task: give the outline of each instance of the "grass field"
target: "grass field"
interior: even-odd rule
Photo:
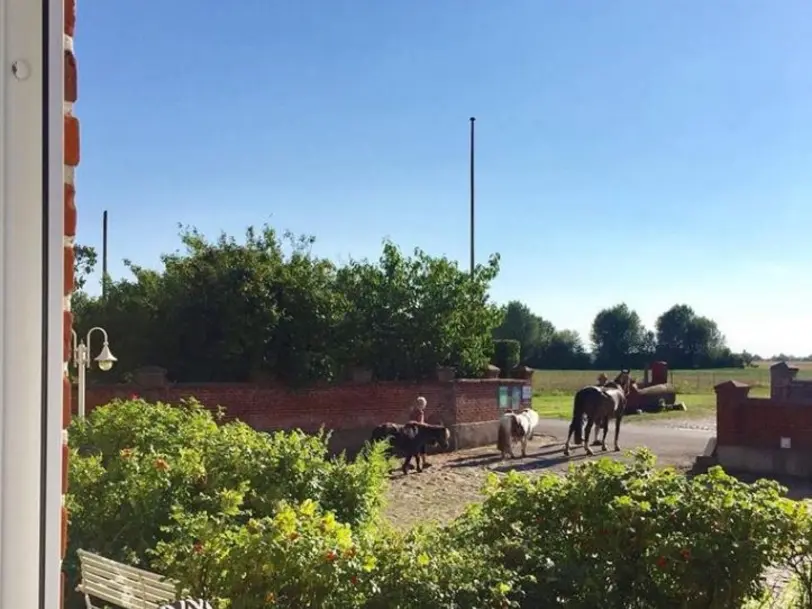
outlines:
[[[677,389],[677,400],[686,403],[687,411],[646,415],[661,418],[710,416],[714,411],[716,398],[713,387],[720,383],[731,379],[747,383],[752,386],[751,397],[764,397],[769,395],[769,368],[772,362],[761,362],[758,367],[739,369],[677,370],[670,371],[670,381]],[[566,418],[572,415],[572,398],[575,392],[583,386],[594,383],[599,372],[595,370],[536,370],[533,376],[534,395],[533,406],[544,417]],[[800,362],[793,364],[800,368],[798,378],[812,379],[812,362]],[[643,379],[643,370],[632,370],[632,376],[639,380]],[[616,371],[607,371],[611,377]]]

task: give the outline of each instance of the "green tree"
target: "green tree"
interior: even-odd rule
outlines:
[[[108,328],[120,361],[116,371],[125,374],[145,364],[162,365],[176,381],[247,381],[270,377],[292,385],[333,378],[344,368],[360,366],[372,368],[379,378],[420,378],[433,375],[438,365],[455,366],[462,375],[478,374],[485,368],[492,352],[492,331],[501,319],[500,310],[489,301],[488,287],[498,271],[498,255],[476,268],[473,279],[448,258],[432,257],[418,249],[408,258],[393,244],[386,242],[379,262],[353,262],[341,268],[312,254],[313,237],[280,236],[269,226],[248,229],[242,241],[223,234],[212,241],[193,228],[181,228],[182,251],[163,256],[161,271],[146,269],[125,260],[132,277],[109,283],[107,299],[83,297],[77,298],[77,326],[83,331],[96,324]]]
[[[266,226],[260,232],[248,228],[243,244],[224,234],[212,243],[194,228],[182,228],[180,237],[186,251],[162,256],[164,271],[160,276],[161,292],[154,303],[161,314],[155,319],[155,338],[161,352],[159,364],[171,370],[176,380],[223,381],[246,381],[265,369],[267,348],[280,317],[275,287],[283,260],[281,246],[274,231]],[[133,273],[140,281],[148,271],[132,266]]]
[[[592,363],[590,355],[587,353],[580,335],[575,330],[560,330],[555,332],[541,354],[540,368],[553,369],[585,369],[590,367]]]
[[[477,375],[486,367],[492,353],[492,333],[501,320],[500,310],[489,300],[488,287],[499,271],[499,256],[494,254],[486,264],[476,266],[473,278],[455,262],[443,257],[433,257],[417,248],[411,257],[405,256],[397,246],[387,241],[377,264],[366,261],[353,261],[337,272],[337,284],[346,313],[337,332],[343,342],[342,359],[346,366],[358,365],[371,368],[379,379],[422,378],[432,376],[438,366],[454,366],[462,375]]]
[[[83,290],[89,277],[93,272],[97,263],[97,251],[91,246],[82,245],[77,243],[73,245],[74,255],[74,290],[77,291]]]
[[[115,343],[122,373],[150,363],[165,367],[176,381],[246,381],[270,375],[293,384],[317,378],[331,378],[334,368],[330,352],[333,340],[331,335],[340,315],[334,287],[335,269],[331,263],[311,255],[312,237],[279,236],[267,225],[259,229],[249,228],[242,243],[224,233],[212,242],[193,228],[182,228],[180,235],[185,250],[162,257],[163,271],[148,270],[125,260],[132,278],[109,283],[107,300],[82,298],[77,315],[80,327],[104,324]]]
[[[494,331],[494,339],[518,340],[521,345],[521,361],[530,366],[532,361],[540,358],[554,336],[555,328],[552,323],[533,313],[525,304],[518,301],[511,301],[503,308],[503,321]]]
[[[608,368],[635,367],[641,365],[646,356],[646,331],[638,314],[624,303],[600,311],[596,316],[592,325],[591,337],[595,359],[598,366]]]
[[[693,308],[685,304],[677,304],[661,315],[656,321],[657,351],[659,356],[669,361],[672,366],[685,368],[704,367],[716,364],[729,365],[725,360],[729,359],[731,354],[726,347],[724,338],[713,320],[697,315]]]

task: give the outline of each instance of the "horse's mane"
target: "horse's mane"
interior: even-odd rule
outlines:
[[[403,426],[396,423],[388,422],[379,425],[374,428],[372,434],[372,440],[375,441],[387,439],[401,432]]]
[[[432,429],[445,429],[445,426],[441,424],[434,424],[417,422],[415,421],[408,424],[414,425],[421,428]]]

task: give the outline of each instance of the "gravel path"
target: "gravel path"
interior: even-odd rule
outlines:
[[[715,433],[716,429],[716,416],[708,416],[710,417],[682,418],[674,418],[670,417],[659,419],[653,417],[640,422],[640,424],[650,425],[678,429],[689,429],[706,431]]]

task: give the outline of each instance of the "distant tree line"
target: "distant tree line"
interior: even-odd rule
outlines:
[[[668,360],[670,367],[679,369],[696,368],[743,367],[751,364],[756,358],[746,352],[736,354],[729,349],[715,321],[699,315],[687,304],[676,304],[657,318],[654,330],[646,329],[638,314],[623,303],[601,310],[593,320],[590,338],[592,350],[588,353],[580,334],[571,330],[557,330],[552,323],[535,314],[523,303],[514,300],[503,308],[503,320],[493,333],[497,339],[518,341],[520,348],[520,362],[532,368],[547,369],[599,369],[641,368],[656,359]]]
[[[812,361],[812,355],[801,356],[789,354],[789,355],[782,352],[766,358],[759,355],[751,355],[751,361],[755,363],[765,361],[807,362]]]

